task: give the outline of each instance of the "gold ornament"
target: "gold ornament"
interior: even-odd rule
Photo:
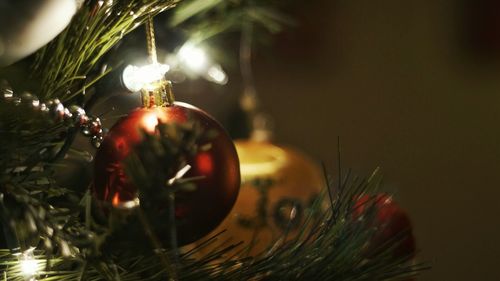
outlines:
[[[253,256],[262,252],[278,239],[285,236],[289,238],[293,238],[304,219],[306,210],[310,207],[323,188],[324,182],[320,168],[304,154],[293,148],[275,145],[265,141],[241,140],[235,142],[239,158],[242,184],[236,203],[228,216],[212,234],[227,230],[219,236],[218,241],[224,241],[228,240],[232,243],[243,241],[245,246],[250,247],[243,253]]]

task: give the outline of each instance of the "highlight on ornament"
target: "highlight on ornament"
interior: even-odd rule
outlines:
[[[261,177],[264,175],[273,175],[290,161],[286,151],[282,148],[277,146],[263,146],[267,143],[262,144],[257,142],[256,143],[239,141],[236,144],[237,149],[240,160],[240,167],[242,175],[244,175],[249,178],[254,177]],[[254,144],[255,149],[250,148]],[[258,145],[262,146],[263,148],[259,147]]]

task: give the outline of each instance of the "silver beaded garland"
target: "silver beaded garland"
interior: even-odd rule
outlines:
[[[21,97],[21,103],[22,101],[23,105],[28,105],[26,106],[32,105],[34,99],[33,95],[27,92],[23,92],[20,97]]]
[[[99,148],[103,140],[104,134],[102,127],[101,120],[97,117],[87,115],[84,109],[77,105],[73,105],[66,107],[57,99],[52,99],[48,100],[44,103],[40,102],[38,98],[30,93],[24,91],[19,97],[14,95],[14,93],[12,89],[8,87],[0,87],[0,101],[18,106],[24,106],[47,115],[56,122],[63,122],[79,129],[82,134],[90,138],[90,142],[95,148]]]
[[[57,98],[53,100],[49,100],[47,103],[49,104],[49,111],[53,119],[54,119],[57,121],[62,121],[64,118],[64,107]]]
[[[103,136],[101,135],[97,135],[99,136],[93,136],[91,139],[91,143],[95,148],[99,148],[101,144],[103,141]]]

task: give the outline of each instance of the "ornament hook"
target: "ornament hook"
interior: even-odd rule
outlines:
[[[160,79],[151,83],[145,87],[141,88],[141,98],[143,107],[150,108],[158,106],[172,106],[175,100],[172,89],[172,82],[164,78]],[[145,26],[146,30],[146,37],[149,60],[152,66],[158,65],[157,53],[155,35],[154,31],[153,18],[149,17],[147,21]]]

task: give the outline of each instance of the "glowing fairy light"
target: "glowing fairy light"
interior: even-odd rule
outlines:
[[[149,64],[141,67],[129,65],[124,69],[122,76],[122,80],[125,87],[132,92],[136,92],[142,89],[147,89],[157,81],[161,80],[164,76],[170,69],[170,65],[156,63],[154,64]]]
[[[174,54],[167,55],[166,60],[167,64],[169,64],[177,75],[183,75],[182,79],[176,78],[181,81],[187,76],[191,78],[195,78],[202,77],[211,82],[222,85],[226,84],[228,81],[228,77],[226,73],[219,64],[215,63],[205,50],[201,45],[196,45],[191,42],[187,42]]]
[[[23,275],[27,276],[31,276],[36,275],[37,271],[38,265],[37,261],[33,259],[24,259],[20,261],[21,270]]]
[[[35,277],[39,274],[39,270],[43,267],[42,262],[41,260],[37,260],[35,257],[33,251],[34,253],[35,248],[31,248],[19,254],[18,253],[19,265],[19,274],[23,276],[25,280],[34,281],[37,279]]]
[[[212,82],[219,84],[224,85],[228,82],[228,78],[226,74],[219,64],[216,65],[212,65],[208,70],[205,76],[206,79]]]
[[[165,64],[157,63],[140,66],[128,65],[124,70],[122,74],[122,81],[124,86],[131,92],[137,92],[141,90],[153,90],[158,86],[156,82],[162,80],[167,72],[176,72],[184,77],[188,76],[192,78],[202,77],[209,81],[217,84],[224,85],[228,82],[228,77],[226,73],[219,64],[213,62],[204,49],[200,46],[187,42],[176,52],[178,53],[167,55]]]
[[[177,55],[181,63],[188,67],[191,70],[195,72],[201,72],[206,71],[208,64],[208,58],[206,52],[201,48],[190,43],[186,43],[178,51]]]

